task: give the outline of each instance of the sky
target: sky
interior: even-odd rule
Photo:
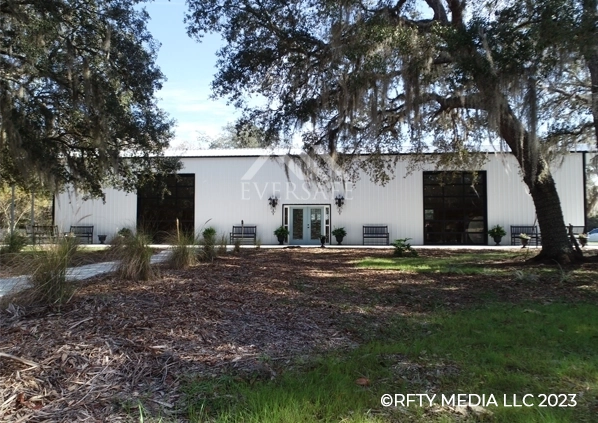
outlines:
[[[226,123],[235,121],[241,115],[231,106],[227,106],[226,100],[210,100],[211,90],[210,85],[216,70],[216,52],[223,43],[218,34],[206,35],[201,44],[188,36],[183,21],[186,10],[185,0],[157,0],[143,4],[151,18],[147,25],[154,38],[161,43],[157,59],[157,64],[167,79],[163,84],[163,89],[157,92],[158,105],[176,120],[176,136],[171,146],[175,148],[181,145],[189,147],[199,147],[197,143],[198,136],[202,133],[212,136],[219,134]]]

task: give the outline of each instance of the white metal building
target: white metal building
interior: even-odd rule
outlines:
[[[493,244],[486,234],[487,229],[497,224],[503,226],[508,233],[510,225],[536,225],[535,210],[514,158],[506,154],[490,154],[487,163],[476,172],[475,181],[472,172],[437,172],[432,168],[408,172],[406,156],[399,157],[394,178],[384,186],[375,185],[365,174],[354,185],[338,182],[322,187],[309,182],[297,165],[292,165],[284,155],[273,157],[263,151],[251,150],[207,151],[181,157],[184,167],[176,178],[172,177],[167,181],[171,195],[162,198],[149,188],[141,189],[136,193],[126,193],[107,188],[105,204],[100,200],[85,200],[70,189],[55,198],[55,222],[60,231],[68,231],[71,225],[94,225],[94,242],[98,242],[97,235],[107,235],[109,240],[121,227],[142,227],[156,233],[173,232],[178,218],[182,227],[199,233],[204,227],[211,226],[228,238],[234,225],[256,225],[258,237],[263,244],[278,244],[274,230],[284,224],[290,232],[287,244],[319,244],[320,235],[327,235],[329,244],[337,244],[329,232],[336,227],[345,227],[347,234],[343,244],[363,244],[363,225],[387,225],[390,239],[410,238],[413,245]],[[562,164],[553,168],[565,221],[576,226],[584,226],[584,152],[566,155]],[[509,233],[502,244],[510,243]],[[270,206],[275,197],[275,207]],[[342,207],[337,206],[341,197]]]

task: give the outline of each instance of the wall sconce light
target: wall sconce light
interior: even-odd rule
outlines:
[[[337,195],[335,198],[335,203],[337,207],[339,215],[340,213],[341,215],[342,208],[344,204],[345,198],[344,200],[344,196],[340,195]]]
[[[269,205],[273,215],[275,212],[276,208],[278,204],[278,198],[274,196],[271,196],[268,200]]]

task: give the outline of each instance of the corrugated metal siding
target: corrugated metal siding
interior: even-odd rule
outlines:
[[[339,217],[335,206],[332,217],[337,217],[335,225],[346,227],[348,233],[347,244],[362,244],[362,225],[379,224],[388,225],[391,241],[398,238],[412,238],[413,243],[423,243],[423,205],[421,172],[417,172],[407,175],[407,165],[405,161],[399,161],[396,168],[395,177],[384,186],[377,185],[370,181],[368,176],[363,174],[352,189],[352,197],[347,203],[342,213]]]
[[[394,179],[385,186],[376,185],[364,175],[353,185],[349,184],[344,188],[339,184],[318,190],[313,186],[309,188],[300,171],[292,167],[286,176],[280,157],[275,161],[268,158],[244,157],[199,157],[183,159],[184,167],[181,173],[194,173],[196,178],[195,211],[195,223],[198,233],[206,226],[213,226],[219,234],[225,234],[227,239],[233,225],[239,225],[242,219],[246,225],[257,225],[258,236],[263,244],[277,244],[273,231],[282,224],[284,205],[311,204],[331,205],[331,228],[344,226],[348,234],[342,244],[362,244],[362,226],[366,224],[388,224],[391,241],[398,238],[411,238],[414,245],[423,244],[423,179],[421,169],[408,175],[406,158],[398,162]],[[483,168],[487,173],[487,206],[488,228],[500,223],[508,231],[511,224],[533,224],[536,215],[533,203],[521,178],[515,159],[509,155],[489,155],[489,160]],[[56,205],[56,222],[65,228],[79,221],[97,226],[93,237],[102,232],[110,235],[122,226],[134,226],[136,217],[136,195],[107,190],[106,205],[99,201],[74,201],[65,194],[60,195]],[[562,166],[554,169],[554,176],[560,196],[566,223],[583,226],[583,179],[581,154],[567,155]],[[333,201],[338,193],[345,197],[345,204],[340,215]],[[267,201],[272,194],[280,200],[273,215]],[[435,170],[430,165],[426,170]]]
[[[494,155],[484,168],[488,173],[488,227],[490,228],[497,224],[503,226],[507,232],[507,237],[503,240],[503,244],[510,243],[510,225],[537,225],[535,210],[532,199],[526,186],[523,181],[519,168],[514,157],[510,155]],[[552,174],[555,181],[561,202],[565,223],[570,223],[576,226],[584,226],[584,198],[582,154],[570,154],[565,156],[562,164],[556,164],[551,167]]]
[[[55,207],[55,221],[59,228],[60,233],[69,231],[71,225],[94,225],[93,243],[99,243],[97,235],[106,234],[109,241],[122,227],[135,227],[137,214],[137,194],[129,194],[109,188],[105,190],[106,200],[105,204],[100,200],[85,200],[73,190],[68,190],[56,196]]]
[[[199,228],[209,220],[206,225],[215,227],[218,232],[228,234],[233,224],[254,224],[258,226],[258,235],[264,244],[277,244],[273,231],[282,223],[284,205],[331,205],[331,227],[342,226],[347,230],[346,244],[362,244],[362,225],[367,224],[388,224],[391,239],[410,236],[416,242],[422,242],[423,214],[421,193],[423,188],[421,178],[416,173],[406,177],[406,165],[399,164],[396,178],[383,187],[374,184],[364,175],[354,186],[350,184],[344,190],[341,183],[334,187],[308,188],[307,182],[298,174],[290,170],[288,180],[280,162],[266,160],[256,173],[246,174],[255,162],[255,158],[203,158],[185,161],[185,172],[196,173],[196,224]],[[274,216],[268,204],[268,198],[275,194],[280,200]],[[340,215],[333,199],[339,194],[345,196],[345,204]]]
[[[566,156],[563,165],[553,169],[553,173],[560,199],[566,225],[570,223],[575,226],[584,226],[584,212],[583,155],[579,153],[575,154],[570,154]]]

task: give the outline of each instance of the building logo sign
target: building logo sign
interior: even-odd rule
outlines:
[[[333,202],[338,196],[342,196],[346,200],[352,199],[352,187],[345,182],[347,178],[331,156],[327,155],[318,156],[319,163],[304,153],[303,155],[278,157],[268,156],[259,156],[241,178],[241,200],[248,200],[255,198],[262,200],[273,196],[284,202]],[[286,177],[286,181],[275,180],[265,181],[258,175],[266,163],[275,161],[283,168]]]

